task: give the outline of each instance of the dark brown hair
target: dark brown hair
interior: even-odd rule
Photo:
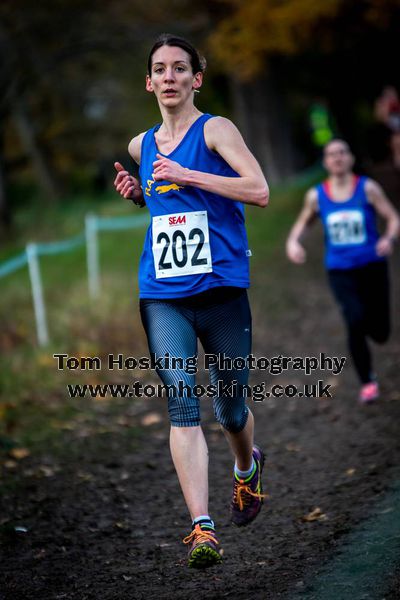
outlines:
[[[198,52],[190,42],[181,37],[166,33],[162,33],[157,39],[150,51],[148,60],[147,71],[148,75],[151,76],[152,61],[153,53],[163,46],[179,47],[189,54],[190,58],[190,63],[192,68],[193,74],[200,72],[204,72],[206,66],[206,62],[204,58],[200,56]]]
[[[341,138],[333,138],[323,146],[323,156],[325,156],[327,150],[330,145],[334,143],[339,143],[343,145],[350,154],[351,152],[351,150],[348,143],[343,139]]]

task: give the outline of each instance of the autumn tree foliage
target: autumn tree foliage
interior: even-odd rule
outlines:
[[[339,132],[359,140],[359,146],[364,147],[362,136],[366,130],[364,118],[385,84],[400,85],[400,75],[394,58],[399,55],[400,25],[400,0],[146,0],[106,0],[95,5],[80,0],[3,0],[0,4],[0,79],[2,90],[0,101],[0,222],[8,223],[11,211],[8,184],[25,177],[36,184],[43,202],[59,199],[64,190],[76,188],[86,181],[94,181],[100,164],[112,164],[118,152],[125,150],[130,137],[153,123],[158,116],[156,104],[148,99],[143,86],[147,53],[157,35],[166,30],[187,37],[205,53],[208,64],[206,82],[197,101],[199,109],[229,116],[233,104],[236,121],[271,182],[281,181],[307,164],[308,156],[296,130],[297,124],[306,121],[307,103],[317,96],[327,100],[336,118]]]
[[[231,14],[220,22],[215,32],[210,35],[210,45],[215,54],[222,63],[238,77],[243,80],[253,80],[265,67],[266,61],[271,55],[278,54],[291,55],[299,52],[308,44],[316,29],[323,20],[335,18],[345,0],[326,0],[322,2],[318,0],[251,0],[244,2],[237,0],[223,0],[226,4],[230,6]]]
[[[224,7],[223,14],[209,38],[209,48],[223,71],[230,74],[239,120],[249,142],[271,180],[280,182],[295,169],[302,152],[293,141],[291,120],[296,113],[303,112],[303,121],[307,119],[307,98],[327,101],[335,116],[339,134],[349,136],[355,145],[365,149],[366,122],[372,115],[371,105],[385,83],[400,84],[395,56],[399,53],[400,0],[394,0],[280,0],[219,0],[218,4]]]
[[[356,25],[358,30],[368,27],[384,30],[400,7],[400,0],[356,0],[352,2],[345,0],[263,0],[248,0],[244,2],[237,0],[221,0],[226,6],[228,15],[220,21],[216,29],[209,38],[211,48],[224,67],[243,80],[252,80],[264,69],[269,58],[274,55],[295,55],[310,47],[314,48],[316,52],[334,52],[342,34],[341,21],[348,19],[348,25]]]

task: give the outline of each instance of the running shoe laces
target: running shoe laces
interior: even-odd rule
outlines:
[[[240,479],[235,482],[234,489],[233,498],[233,502],[239,506],[239,510],[243,511],[250,503],[252,497],[256,498],[260,500],[267,497],[267,494],[263,494],[259,491],[253,491],[249,485],[245,483],[244,479]]]
[[[245,526],[256,518],[267,495],[262,493],[262,487],[261,476],[265,459],[262,450],[258,447],[254,445],[253,452],[253,456],[256,466],[254,474],[248,479],[239,479],[234,473],[233,480],[233,484],[232,497],[230,509],[231,517],[232,522],[238,526]]]
[[[202,568],[206,568],[221,562],[222,560],[222,550],[218,549],[219,541],[218,541],[214,530],[202,529],[200,525],[196,524],[192,532],[188,536],[183,539],[183,543],[187,544],[191,544],[188,555],[188,563],[189,567]]]
[[[203,543],[207,542],[211,542],[216,544],[220,544],[219,543],[215,536],[215,532],[209,530],[201,529],[200,525],[196,525],[192,532],[187,536],[183,539],[183,543],[186,544],[193,542],[197,545]]]

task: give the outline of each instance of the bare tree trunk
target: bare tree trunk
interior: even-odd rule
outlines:
[[[1,230],[5,231],[9,229],[11,225],[11,213],[9,205],[6,187],[3,164],[3,157],[0,153],[0,232]]]
[[[12,104],[11,114],[20,137],[22,143],[25,150],[31,159],[38,182],[47,199],[52,201],[56,201],[61,197],[57,185],[45,156],[37,141],[33,125],[29,118],[25,104],[21,98],[16,98]]]
[[[289,128],[289,120],[283,106],[283,101],[276,89],[271,74],[267,77],[262,76],[251,82],[239,82],[233,79],[232,84],[235,113],[237,121],[247,143],[257,158],[270,183],[278,183],[294,173],[293,148]]]
[[[0,126],[0,230],[6,230],[10,228],[11,222],[11,213],[8,200],[6,184],[4,162],[4,130],[2,126]]]

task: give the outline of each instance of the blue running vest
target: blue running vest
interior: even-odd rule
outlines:
[[[193,186],[184,186],[166,181],[154,181],[152,173],[158,150],[154,135],[159,128],[159,124],[147,131],[142,141],[140,167],[139,172],[145,200],[151,216],[151,222],[146,234],[139,270],[139,284],[140,298],[176,298],[194,295],[214,287],[224,286],[249,287],[249,252],[246,232],[243,204]],[[194,122],[177,147],[166,157],[189,169],[229,177],[239,176],[220,155],[209,150],[204,139],[204,125],[213,115],[203,114]]]
[[[365,190],[366,177],[357,177],[355,182],[353,194],[347,201],[333,201],[329,196],[326,181],[317,187],[318,197],[319,213],[323,224],[325,236],[325,265],[327,269],[348,269],[360,267],[372,262],[381,261],[385,258],[377,256],[375,248],[379,236],[376,225],[376,213],[374,208],[368,201]]]

